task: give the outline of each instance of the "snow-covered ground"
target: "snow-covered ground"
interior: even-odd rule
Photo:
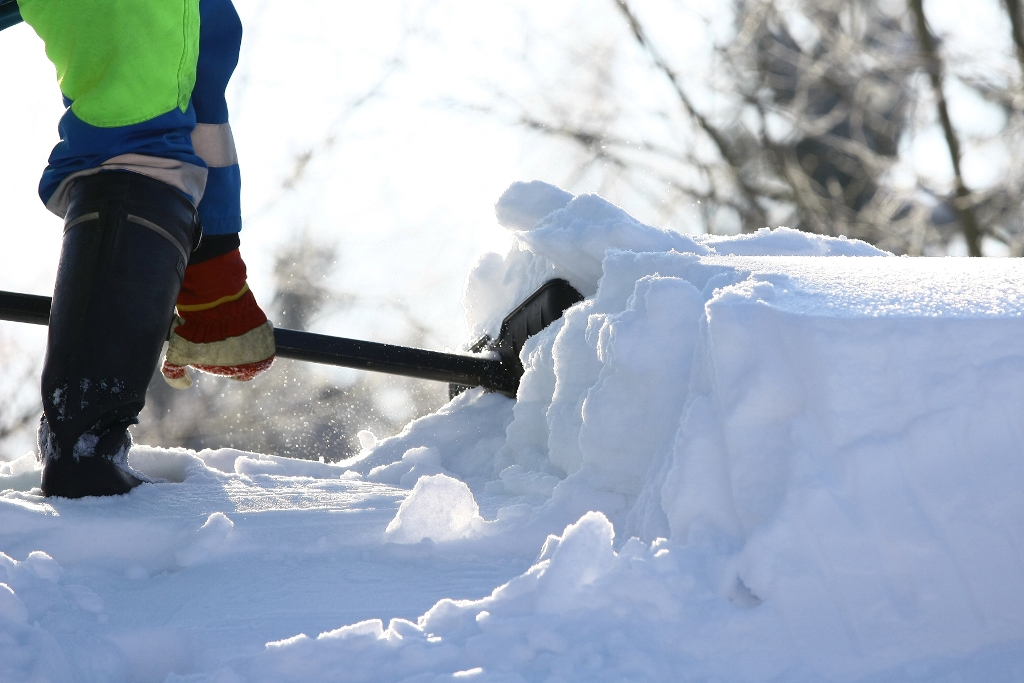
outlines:
[[[563,276],[588,297],[523,348],[525,372],[517,401],[473,389],[386,441],[363,433],[364,450],[356,461],[337,465],[222,450],[197,453],[136,447],[130,463],[159,482],[114,499],[46,500],[38,496],[39,471],[31,454],[0,469],[0,681],[84,681],[1018,681],[1024,678],[1024,268],[1019,260],[893,258],[863,243],[778,230],[731,238],[689,237],[641,224],[595,195],[575,197],[536,182],[515,185],[498,201],[498,218],[515,233],[509,254],[484,256],[468,277],[464,306],[472,334],[495,333],[503,315],[546,279]]]

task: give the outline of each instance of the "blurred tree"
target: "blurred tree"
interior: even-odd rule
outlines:
[[[607,0],[628,31],[615,37],[584,38],[572,48],[564,78],[569,85],[539,98],[500,94],[494,105],[475,107],[575,145],[584,154],[575,179],[596,168],[608,179],[627,182],[670,216],[698,207],[702,227],[709,232],[752,231],[767,225],[787,225],[811,232],[860,238],[899,254],[946,254],[953,238],[963,238],[971,255],[980,255],[984,236],[1003,243],[1013,255],[1024,251],[1024,177],[1014,164],[984,189],[969,188],[960,165],[966,149],[995,141],[1008,150],[1018,146],[1024,129],[1020,89],[1024,50],[1018,0],[1005,0],[1007,35],[1020,52],[1006,55],[997,74],[950,52],[929,26],[921,0],[904,5],[883,0],[736,0],[732,5],[732,29],[713,46],[714,77],[687,80],[677,63],[664,52],[665,36],[686,35],[686,27],[666,25],[667,18],[686,16],[623,0]],[[1004,125],[984,140],[957,130],[950,116],[947,92],[952,85],[974,93]],[[907,143],[937,125],[953,168],[949,178],[915,172]],[[649,90],[662,92],[661,98],[637,98],[638,82],[623,61],[629,53],[627,39],[640,51],[649,71],[643,83]],[[1022,67],[1006,71],[1018,56]]]

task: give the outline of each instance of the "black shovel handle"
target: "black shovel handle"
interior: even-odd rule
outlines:
[[[518,383],[518,377],[504,362],[475,356],[452,354],[386,344],[330,336],[276,327],[274,333],[278,357],[438,381],[469,386],[479,386],[514,396]],[[0,291],[0,320],[45,325],[49,322],[51,301],[50,297]]]
[[[325,335],[283,328],[274,328],[278,356],[292,359],[450,383],[482,387],[514,396],[518,383],[503,361],[465,355],[453,354]]]

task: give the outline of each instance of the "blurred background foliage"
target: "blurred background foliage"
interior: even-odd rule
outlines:
[[[952,0],[745,0],[708,4],[690,0],[491,0],[412,0],[356,9],[316,0],[237,0],[246,31],[241,62],[229,92],[246,182],[243,246],[258,297],[276,325],[431,348],[455,347],[463,341],[457,313],[462,279],[482,248],[499,248],[502,239],[458,227],[483,220],[432,213],[428,198],[440,194],[427,175],[453,179],[446,202],[486,205],[512,180],[541,178],[575,192],[599,192],[646,222],[681,231],[733,234],[782,225],[817,233],[862,239],[898,254],[1020,256],[1024,250],[1024,172],[1017,159],[1024,134],[1024,31],[1019,0],[980,0],[967,8]],[[359,451],[358,430],[386,436],[448,400],[444,385],[281,361],[249,386],[203,375],[189,392],[173,391],[156,376],[135,439],[144,444],[198,448],[226,446],[298,457],[343,459]],[[31,447],[38,410],[36,384],[41,358],[41,332],[15,333],[4,327],[0,339],[5,363],[0,373],[0,458],[11,459]],[[372,26],[383,33],[357,49],[337,34],[343,27],[354,35]],[[369,209],[358,206],[373,172],[384,178]],[[296,98],[313,92],[328,93],[311,106]]]
[[[616,15],[621,29],[575,49],[578,91],[549,87],[530,99],[505,96],[477,107],[528,128],[575,144],[584,155],[578,174],[597,173],[605,185],[624,184],[637,188],[670,224],[699,202],[698,230],[715,233],[749,232],[765,226],[785,225],[811,232],[862,239],[895,253],[912,255],[991,254],[1020,256],[1024,245],[1021,166],[1014,162],[1024,128],[1021,105],[1024,44],[1020,39],[1019,1],[975,5],[961,20],[981,31],[986,8],[1002,14],[986,19],[1002,33],[986,34],[977,53],[977,34],[961,41],[934,28],[925,9],[948,4],[878,0],[735,0],[729,17],[701,16],[709,40],[700,62],[705,76],[693,79],[692,55],[680,54],[673,34],[682,35],[687,12],[680,13],[678,26],[666,25],[665,14],[638,0],[605,0],[605,10]],[[615,78],[638,52],[647,61],[627,79]],[[636,96],[639,89],[663,94],[655,98]]]

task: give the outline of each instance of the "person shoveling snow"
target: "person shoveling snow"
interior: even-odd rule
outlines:
[[[223,92],[238,59],[241,26],[230,0],[207,0],[199,9],[187,0],[183,12],[151,7],[127,17],[106,6],[99,12],[88,3],[62,13],[59,5],[27,3],[0,0],[0,30],[25,18],[43,38],[58,74],[68,108],[60,124],[61,137],[39,186],[46,207],[65,218],[65,238],[54,299],[0,291],[0,319],[51,325],[42,385],[44,412],[39,431],[39,447],[44,464],[43,493],[72,498],[126,493],[145,479],[128,467],[129,426],[136,423],[145,400],[146,380],[155,366],[166,327],[169,347],[160,371],[171,386],[184,390],[192,384],[187,367],[245,382],[263,372],[279,357],[448,382],[452,396],[474,385],[515,397],[523,370],[519,355],[524,344],[584,297],[567,281],[553,277],[515,305],[495,333],[481,337],[464,353],[444,353],[272,327],[249,290],[239,249],[239,173]],[[113,41],[99,38],[109,26],[117,27]],[[152,42],[144,47],[138,38],[152,33]],[[566,194],[554,187],[553,198]]]
[[[21,15],[43,40],[56,70],[67,109],[59,125],[60,136],[38,188],[46,208],[65,219],[65,233],[53,299],[42,382],[43,412],[37,437],[43,462],[42,489],[46,496],[76,497],[125,493],[145,479],[126,464],[132,441],[127,427],[136,423],[172,317],[174,322],[161,372],[171,385],[182,389],[192,384],[186,367],[248,381],[270,367],[275,356],[274,331],[246,283],[246,268],[239,252],[240,178],[224,92],[238,59],[242,26],[230,0],[187,0],[182,3],[141,3],[127,11],[121,4],[97,1],[21,0]]]
[[[498,203],[498,217],[515,232],[508,255],[484,255],[468,277],[464,303],[471,337],[499,335],[504,313],[539,283],[560,276],[588,295],[521,348],[524,371],[515,399],[474,388],[387,440],[365,435],[359,457],[334,464],[231,451],[132,448],[131,465],[159,482],[117,500],[72,501],[38,496],[41,472],[31,452],[0,470],[0,680],[249,682],[560,681],[900,682],[956,680],[1016,681],[1024,654],[1024,578],[1017,530],[1024,524],[1020,413],[1024,408],[1024,265],[1017,259],[903,259],[859,242],[780,229],[733,237],[685,236],[643,224],[598,196],[561,194],[540,183],[515,184]]]

